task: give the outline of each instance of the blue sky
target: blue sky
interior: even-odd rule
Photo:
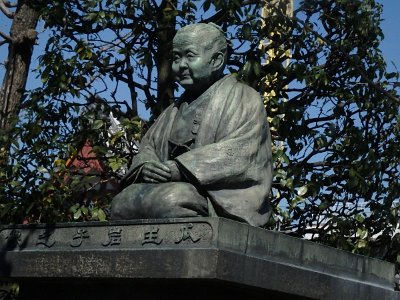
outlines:
[[[382,22],[382,27],[385,37],[381,45],[381,48],[386,61],[391,69],[391,62],[392,60],[399,69],[400,67],[400,0],[379,0],[378,2],[383,5],[383,11],[382,18],[384,19]]]
[[[390,70],[395,70],[395,69],[391,62],[393,62],[400,71],[400,0],[376,0],[383,5],[382,23],[382,27],[385,37],[381,45],[381,49]],[[7,33],[9,32],[9,20],[2,14],[0,14],[0,30]],[[43,51],[44,45],[40,45],[35,48],[35,51],[34,59],[31,65],[31,69],[35,68],[38,63],[35,58],[40,51]],[[0,63],[5,60],[8,50],[7,45],[0,46]],[[39,80],[34,80],[32,75],[28,81],[28,88],[36,87],[41,84]],[[0,80],[2,80],[4,73],[4,67],[0,65]],[[142,117],[148,117],[146,113],[143,113],[143,107],[139,107]],[[44,44],[45,37],[42,40]],[[297,3],[299,0],[295,0]],[[46,33],[42,33],[43,36]]]

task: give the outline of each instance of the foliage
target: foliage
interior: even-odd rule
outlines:
[[[316,240],[360,253],[388,258],[394,254],[389,251],[389,240],[398,241],[397,231],[399,202],[399,125],[399,100],[392,83],[398,81],[398,73],[386,73],[386,65],[378,47],[383,34],[379,26],[381,6],[372,1],[305,1],[295,15],[302,19],[290,25],[290,30],[274,37],[276,45],[288,45],[292,51],[289,67],[277,74],[280,94],[268,101],[272,125],[276,128],[277,154],[277,199],[286,201],[287,205],[278,216],[280,230],[295,232],[299,236],[307,235]],[[275,21],[271,19],[270,27]]]
[[[276,213],[268,227],[359,253],[396,260],[400,239],[397,231],[400,187],[399,106],[398,92],[394,84],[398,79],[398,72],[389,72],[378,46],[383,36],[380,26],[381,5],[372,0],[302,1],[292,17],[285,14],[284,0],[277,5],[270,1],[192,1],[75,0],[71,1],[51,1],[42,12],[42,17],[51,36],[40,59],[41,64],[38,70],[43,86],[27,95],[21,115],[12,135],[1,137],[13,143],[10,167],[1,172],[0,203],[2,222],[19,222],[27,218],[32,222],[45,221],[102,219],[108,202],[102,198],[90,203],[78,199],[74,192],[91,189],[93,182],[90,176],[72,173],[66,162],[71,155],[76,156],[85,141],[91,141],[96,155],[104,163],[103,180],[119,177],[118,167],[128,163],[129,153],[122,154],[120,145],[125,140],[137,140],[140,129],[137,113],[137,104],[143,101],[155,117],[172,99],[167,98],[169,91],[160,88],[159,81],[168,82],[169,75],[161,72],[171,45],[159,44],[177,28],[198,21],[218,23],[227,32],[232,45],[228,68],[263,93],[274,142],[275,175],[272,202]],[[81,108],[98,96],[104,98],[104,110],[114,110],[132,137],[125,137],[121,132],[114,136],[107,135],[108,121],[99,114],[81,116]],[[266,18],[261,18],[261,8],[266,5],[270,11]],[[120,89],[128,90],[129,99],[122,99]]]
[[[109,191],[104,187],[107,183],[112,184],[114,179],[118,177],[117,169],[127,164],[129,157],[133,155],[134,145],[126,145],[126,141],[132,141],[138,138],[134,134],[140,131],[140,120],[136,117],[131,119],[123,118],[121,129],[113,134],[109,133],[107,123],[109,123],[107,109],[99,109],[99,105],[93,105],[93,109],[82,112],[80,105],[50,100],[37,99],[40,95],[32,93],[19,121],[13,131],[7,136],[2,136],[4,145],[8,143],[7,138],[12,142],[10,159],[11,167],[0,172],[1,217],[3,222],[47,222],[81,220],[105,220],[105,211],[113,191]],[[92,168],[94,157],[85,158],[80,151],[85,144],[94,145],[92,150],[96,159],[100,161],[99,169]],[[127,135],[122,134],[124,130],[132,134]]]
[[[17,299],[19,292],[19,286],[18,284],[14,282],[6,281],[2,280],[1,282],[0,280],[0,299],[7,300],[13,300]]]

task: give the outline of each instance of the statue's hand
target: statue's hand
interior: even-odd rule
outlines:
[[[160,183],[167,182],[171,181],[171,172],[169,168],[164,164],[160,162],[154,161],[149,161],[144,164],[141,173],[141,177],[143,181],[143,182],[150,183]]]
[[[167,160],[166,162],[165,160],[165,164],[170,170],[171,177],[170,179],[171,181],[176,182],[182,181],[182,177],[179,169],[176,162],[172,160]]]

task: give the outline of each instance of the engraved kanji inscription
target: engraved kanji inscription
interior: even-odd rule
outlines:
[[[87,230],[83,229],[78,229],[76,234],[73,236],[72,241],[70,244],[71,247],[80,247],[84,239],[88,239],[90,237]]]
[[[180,229],[181,235],[180,233],[180,238],[174,243],[178,244],[184,241],[189,240],[194,243],[198,242],[201,238],[200,236],[195,236],[192,232],[193,224],[191,223],[187,223],[189,224],[184,224]]]
[[[121,238],[122,230],[121,228],[113,227],[114,228],[110,228],[108,232],[108,240],[105,242],[101,244],[104,246],[109,246],[120,245],[121,243]]]
[[[155,226],[151,226],[151,229],[147,231],[144,232],[143,238],[142,245],[149,244],[153,244],[158,245],[162,243],[163,239],[160,239],[159,236],[159,227]]]
[[[41,245],[42,245],[49,248],[55,245],[55,241],[51,239],[53,232],[47,230],[43,230],[42,233],[39,234],[36,244],[36,246]]]
[[[22,241],[21,237],[22,235],[20,231],[18,230],[11,230],[9,234],[5,237],[7,241],[7,245],[11,247],[21,246],[22,245]]]

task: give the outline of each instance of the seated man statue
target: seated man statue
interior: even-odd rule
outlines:
[[[272,171],[271,156],[271,140],[264,106],[259,94],[252,88],[238,81],[234,75],[223,75],[227,59],[227,42],[224,34],[218,26],[212,23],[188,25],[179,30],[173,40],[173,53],[172,70],[177,81],[185,90],[182,96],[162,113],[144,137],[141,143],[139,154],[134,157],[130,168],[122,181],[123,190],[112,200],[111,219],[122,220],[146,218],[174,218],[204,216],[220,216],[248,223],[255,226],[262,226],[268,221],[270,210],[268,196],[271,186]]]

